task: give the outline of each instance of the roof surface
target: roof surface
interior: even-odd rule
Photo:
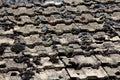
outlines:
[[[120,80],[120,0],[0,0],[0,80]]]

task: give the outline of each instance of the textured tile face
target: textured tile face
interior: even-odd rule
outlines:
[[[0,0],[0,80],[120,80],[120,0]]]
[[[68,58],[64,57],[62,59],[66,66],[71,67],[81,68],[84,67],[91,67],[95,68],[99,67],[100,63],[100,61],[99,61],[93,56],[87,57],[83,56],[79,55],[81,56],[76,55],[76,56],[72,58]]]
[[[71,78],[75,78],[78,79],[76,78],[81,79],[86,79],[87,78],[92,79],[103,78],[107,77],[107,75],[105,71],[100,67],[99,69],[94,69],[87,67],[89,68],[83,68],[80,70],[71,69],[69,68],[67,69],[70,74]]]

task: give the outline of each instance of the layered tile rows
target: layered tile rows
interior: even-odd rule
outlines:
[[[120,80],[120,22],[120,0],[0,0],[0,80]]]

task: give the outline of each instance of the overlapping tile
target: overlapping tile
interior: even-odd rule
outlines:
[[[109,80],[115,79],[119,80],[120,70],[119,72],[120,62],[119,57],[120,49],[120,41],[119,18],[119,13],[120,11],[119,0],[41,0],[0,0],[0,58],[0,73],[1,80],[9,79],[22,80],[30,79],[41,80],[54,80],[52,79],[61,80],[90,80],[96,79],[97,80],[103,79],[106,80],[111,79]]]

